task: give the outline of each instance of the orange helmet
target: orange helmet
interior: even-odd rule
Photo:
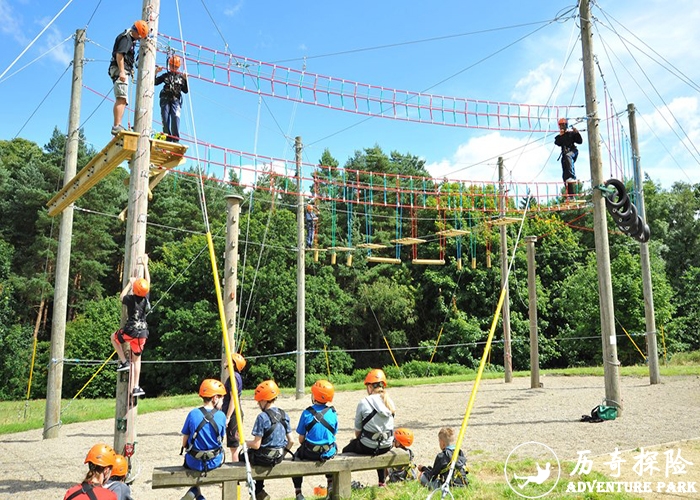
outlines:
[[[567,126],[568,125],[568,121],[567,118],[561,118],[558,120],[558,124],[561,129],[562,124],[563,125]]]
[[[84,463],[88,463],[103,467],[113,467],[115,464],[116,454],[112,447],[106,444],[100,443],[93,446],[89,451],[85,459]]]
[[[138,32],[140,40],[141,39],[146,38],[149,32],[149,30],[148,26],[146,22],[142,20],[137,20],[132,27],[132,30],[136,30]]]
[[[332,402],[334,395],[334,387],[329,381],[325,380],[317,380],[311,388],[311,392],[314,400],[320,403],[327,403]]]
[[[238,372],[241,372],[245,367],[247,363],[245,359],[241,354],[237,353],[232,353],[231,358],[235,367]]]
[[[404,428],[399,428],[394,431],[394,439],[398,442],[403,446],[407,448],[411,446],[414,440],[414,433],[410,429]]]
[[[112,471],[112,476],[120,477],[128,475],[128,462],[126,458],[122,455],[116,453],[114,465]]]
[[[385,388],[387,384],[386,382],[386,378],[385,374],[382,369],[372,369],[365,378],[364,383],[365,385],[381,383]]]
[[[171,71],[175,71],[179,69],[181,64],[181,59],[180,57],[176,55],[172,55],[168,60],[168,66],[170,70]]]
[[[143,278],[140,278],[133,282],[132,288],[133,294],[140,297],[145,297],[149,292],[150,286],[147,280]]]
[[[218,380],[214,379],[205,379],[201,384],[199,390],[199,396],[206,398],[211,398],[215,395],[219,395],[223,396],[226,395],[226,390],[224,384]]]
[[[271,401],[279,396],[280,392],[278,385],[272,380],[266,380],[261,383],[256,387],[254,395],[254,399],[257,401]]]

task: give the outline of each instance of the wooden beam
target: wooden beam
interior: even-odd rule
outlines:
[[[470,231],[468,230],[452,229],[448,229],[446,230],[442,230],[437,232],[436,234],[442,236],[449,237],[466,235],[470,233]]]
[[[380,263],[397,264],[401,264],[401,259],[397,258],[381,257],[371,256],[366,257],[367,262],[374,263]]]
[[[411,264],[420,265],[445,265],[445,260],[443,259],[413,259]]]
[[[137,148],[138,134],[130,131],[122,131],[110,141],[110,143],[91,159],[89,163],[82,169],[47,203],[49,216],[55,216],[61,213],[65,208],[78,199],[87,191],[110,173],[123,161],[131,157]]]
[[[418,238],[406,237],[407,238],[403,238],[390,240],[391,243],[398,244],[410,245],[417,244],[425,243],[427,240],[422,239]]]
[[[489,221],[488,220],[488,224],[496,226],[507,225],[507,224],[516,223],[521,221],[522,220],[518,218],[508,217],[499,217],[499,218]]]
[[[379,244],[371,243],[362,243],[364,244],[359,244],[358,243],[357,248],[371,249],[381,249],[388,248],[388,245]]]

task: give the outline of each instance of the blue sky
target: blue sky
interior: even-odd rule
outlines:
[[[545,23],[576,6],[570,0],[475,2],[448,0],[433,3],[401,1],[337,3],[327,2],[179,1],[161,0],[160,32],[194,43],[242,56],[310,72],[391,88],[476,99],[550,105],[584,104],[578,22],[570,17],[549,24]],[[301,135],[305,144],[304,161],[316,163],[326,147],[342,165],[355,151],[378,144],[387,152],[411,153],[425,159],[433,176],[472,180],[495,180],[497,156],[504,156],[508,178],[516,182],[559,181],[561,172],[552,138],[542,133],[507,132],[411,123],[362,116],[269,97],[260,102],[256,95],[192,79],[190,99],[185,100],[181,129],[183,133],[220,146],[271,157],[293,159],[293,136]],[[698,113],[700,70],[696,55],[700,42],[700,4],[695,0],[618,2],[600,0],[593,7],[595,26],[594,48],[603,77],[598,79],[599,113],[603,115],[607,106],[623,113],[629,101],[637,106],[643,171],[667,189],[674,181],[700,182],[700,120]],[[112,103],[97,94],[112,95],[107,69],[114,37],[141,16],[141,0],[111,2],[96,0],[74,0],[9,70],[10,65],[67,3],[63,0],[0,0],[0,73],[7,72],[0,81],[3,104],[0,139],[11,139],[17,135],[45,145],[56,125],[64,133],[67,127],[73,42],[70,38],[78,28],[88,28],[81,120],[88,140],[99,151],[110,139]],[[577,166],[579,178],[590,179],[586,134]],[[608,138],[603,137],[603,172],[609,172]],[[619,117],[627,130],[627,115]],[[604,83],[611,101],[605,102]]]

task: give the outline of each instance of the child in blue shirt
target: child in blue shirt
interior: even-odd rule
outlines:
[[[292,431],[288,415],[281,409],[273,405],[280,393],[279,386],[272,380],[266,380],[259,384],[255,391],[254,397],[261,411],[256,418],[252,431],[253,439],[245,442],[246,446],[249,450],[250,460],[253,465],[273,466],[281,462],[286,452],[291,452],[292,440]],[[270,500],[270,496],[264,491],[264,480],[256,480],[255,485],[256,500]]]
[[[207,472],[222,465],[224,458],[223,440],[226,428],[226,418],[224,412],[220,411],[221,404],[226,393],[225,386],[217,379],[206,379],[200,385],[199,394],[202,398],[203,405],[190,411],[184,424],[181,432],[183,436],[181,454],[185,451],[184,467],[193,470]],[[199,487],[194,486],[186,493],[182,500],[204,500]]]
[[[334,399],[334,387],[328,380],[319,380],[311,387],[312,399],[312,405],[304,410],[300,418],[296,431],[299,436],[300,445],[295,454],[295,460],[319,461],[323,462],[333,457],[337,453],[336,438],[338,427],[337,413],[333,407],[326,405]],[[303,476],[292,477],[295,490],[295,500],[305,500],[302,491]],[[332,486],[332,475],[327,475],[327,489],[329,499]]]

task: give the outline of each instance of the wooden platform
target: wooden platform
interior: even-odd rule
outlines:
[[[403,238],[390,240],[391,243],[398,244],[409,245],[425,243],[427,240],[422,239],[418,238],[406,237],[407,238]]]
[[[49,217],[60,214],[65,208],[78,199],[121,164],[125,160],[130,159],[137,149],[139,136],[136,132],[124,130],[116,136],[82,169],[47,203]],[[184,154],[188,148],[177,143],[151,139],[150,159],[154,172],[149,183],[150,190],[160,182],[169,170],[179,165],[185,161]]]
[[[488,221],[488,224],[496,226],[506,225],[514,223],[518,223],[522,220],[521,219],[512,217],[499,217],[499,218],[492,220]]]
[[[364,244],[359,244],[358,243],[357,248],[368,249],[381,249],[388,248],[388,245],[379,244],[371,243],[362,243]]]
[[[470,234],[470,230],[449,229],[445,229],[447,230],[442,230],[437,232],[436,234],[440,236],[450,237],[457,236],[467,235]]]

